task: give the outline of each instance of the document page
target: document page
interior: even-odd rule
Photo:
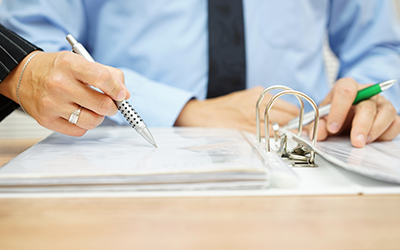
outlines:
[[[268,181],[268,170],[252,147],[244,138],[241,132],[235,130],[198,128],[158,128],[151,130],[159,148],[152,147],[130,127],[101,127],[90,131],[81,137],[72,137],[56,133],[24,152],[0,169],[0,185],[6,186],[31,185],[57,185],[114,184],[126,183],[141,184],[153,184],[201,182],[241,182],[246,183],[253,182],[267,187]]]
[[[356,148],[352,146],[349,137],[332,137],[325,141],[319,142],[317,144],[317,149],[322,157],[335,164],[348,170],[379,180],[400,184],[400,136],[391,141],[379,142],[375,142],[368,144],[363,148]]]

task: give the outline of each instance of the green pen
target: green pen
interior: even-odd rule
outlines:
[[[375,84],[366,88],[359,90],[353,103],[353,105],[357,104],[362,101],[370,98],[388,89],[393,86],[396,81],[397,80],[389,80],[379,83]],[[299,118],[300,117],[297,117],[288,122],[283,128],[289,130],[298,128]],[[303,120],[303,125],[304,125],[308,124],[314,120],[314,111],[312,111],[305,114],[304,113]],[[331,106],[331,104],[329,104],[319,108],[319,116],[320,118],[325,116],[329,114]]]

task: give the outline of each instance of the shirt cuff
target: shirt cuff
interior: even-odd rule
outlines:
[[[130,69],[124,68],[119,68],[124,72],[126,86],[130,92],[131,96],[129,102],[142,118],[149,127],[172,127],[174,124],[181,111],[188,101],[194,97],[194,93],[192,92],[170,86],[147,78]],[[117,123],[121,125],[130,125],[119,111],[118,114],[109,118]]]

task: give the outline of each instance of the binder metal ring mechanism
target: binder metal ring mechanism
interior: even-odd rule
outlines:
[[[318,167],[315,162],[316,150],[316,142],[318,130],[319,110],[315,102],[308,96],[303,93],[281,85],[275,85],[265,89],[260,95],[256,104],[256,123],[257,129],[256,138],[253,133],[244,132],[247,139],[254,147],[261,157],[263,161],[272,173],[272,185],[276,187],[295,187],[299,182],[299,178],[296,173],[292,170],[292,167]],[[293,95],[298,99],[300,108],[299,123],[298,130],[296,134],[284,128],[280,128],[279,124],[275,123],[272,125],[274,138],[270,139],[269,113],[276,100],[285,95]],[[303,99],[309,102],[314,110],[314,118],[313,137],[311,141],[307,138],[302,138],[304,107]],[[281,91],[274,95],[269,101],[264,112],[264,127],[265,137],[261,138],[260,117],[260,106],[266,94],[272,90],[280,89]],[[270,140],[274,141],[272,150],[271,145]]]
[[[313,148],[315,148],[318,130],[319,110],[315,102],[310,97],[303,93],[281,85],[274,85],[264,90],[257,101],[256,108],[256,113],[257,131],[256,138],[258,146],[258,151],[263,150],[262,154],[268,166],[272,168],[273,171],[283,167],[284,165],[292,167],[317,167],[315,160],[315,152]],[[298,99],[300,106],[299,124],[297,134],[295,134],[290,131],[279,128],[279,124],[274,123],[272,127],[274,136],[274,142],[275,151],[271,150],[270,139],[269,140],[270,131],[269,120],[270,122],[269,112],[276,100],[285,95],[293,95]],[[301,137],[303,126],[304,104],[303,99],[307,100],[314,109],[314,118],[313,137],[311,142]],[[263,99],[268,92],[277,89],[281,89],[281,91],[276,94],[271,98],[264,111],[264,120],[265,142],[262,143],[260,123],[260,106]]]

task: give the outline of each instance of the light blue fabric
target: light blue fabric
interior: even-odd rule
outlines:
[[[48,52],[71,49],[65,38],[70,33],[85,45],[96,61],[122,69],[125,74],[125,81],[132,95],[130,101],[149,126],[172,126],[184,105],[192,96],[201,100],[206,96],[208,72],[207,0],[62,0],[3,0],[0,10],[0,22]],[[247,85],[248,89],[257,85],[267,86],[275,84],[282,84],[307,93],[319,103],[329,91],[329,86],[323,60],[323,43],[327,33],[333,51],[339,57],[341,64],[339,77],[351,76],[361,83],[373,83],[394,78],[400,80],[400,30],[391,0],[244,0],[244,12],[246,37]],[[398,84],[383,94],[388,98],[400,109],[400,89]],[[125,123],[123,116],[114,116],[114,120]]]

